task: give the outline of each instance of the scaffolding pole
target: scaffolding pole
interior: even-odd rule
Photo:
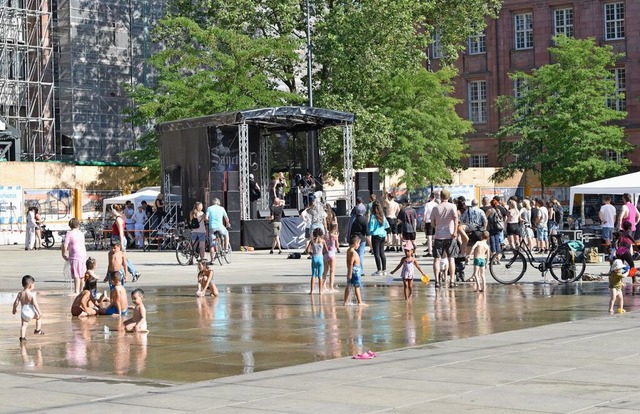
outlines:
[[[239,132],[239,169],[240,191],[240,206],[241,220],[249,220],[250,218],[249,178],[249,141],[248,126],[245,122],[238,126]]]
[[[355,204],[356,195],[354,190],[355,186],[354,179],[355,173],[353,167],[353,149],[352,128],[352,124],[343,124],[343,140],[344,162],[344,186],[347,214],[351,211]]]

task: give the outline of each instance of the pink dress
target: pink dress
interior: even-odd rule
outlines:
[[[630,202],[628,202],[624,205],[627,206],[628,212],[628,216],[621,221],[625,222],[627,221],[631,222],[632,228],[631,226],[631,231],[635,233],[636,227],[636,207]]]

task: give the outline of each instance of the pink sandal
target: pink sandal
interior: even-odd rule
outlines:
[[[367,353],[361,353],[363,354],[358,354],[352,357],[352,359],[371,359],[374,357]]]

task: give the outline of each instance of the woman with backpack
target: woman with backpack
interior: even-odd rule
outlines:
[[[506,209],[500,206],[498,197],[495,197],[491,202],[491,208],[487,210],[488,229],[490,236],[490,244],[492,255],[502,250],[501,245],[504,239],[504,222],[507,214]],[[499,260],[493,263],[495,264],[499,264]]]
[[[204,219],[203,204],[200,202],[196,202],[189,216],[189,226],[191,229],[191,238],[192,242],[197,242],[198,246],[200,260],[205,259],[206,232],[207,228]]]

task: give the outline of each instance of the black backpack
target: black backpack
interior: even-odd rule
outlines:
[[[198,229],[200,225],[200,220],[199,222],[198,218],[194,217],[194,219],[193,217],[189,223],[189,228],[192,229]]]

